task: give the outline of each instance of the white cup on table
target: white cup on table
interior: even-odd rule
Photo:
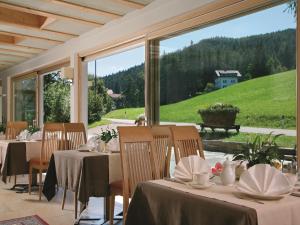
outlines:
[[[194,173],[193,176],[193,183],[199,185],[203,185],[207,184],[207,183],[209,180],[209,173],[207,172],[203,172],[201,173]]]

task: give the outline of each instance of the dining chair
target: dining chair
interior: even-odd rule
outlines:
[[[167,177],[171,176],[170,175],[170,162],[172,150],[173,145],[172,134],[170,127],[176,126],[174,125],[153,125],[155,126],[151,126],[151,130],[154,141],[154,146],[156,149],[157,156],[158,160],[157,162],[159,171],[159,174],[160,178]]]
[[[203,144],[198,131],[196,127],[194,126],[173,126],[175,127],[171,127],[172,135],[174,146],[175,159],[176,163],[177,164],[181,158],[186,157],[190,155],[198,155],[203,158],[204,158]]]
[[[41,200],[42,184],[42,172],[43,172],[47,171],[49,163],[51,156],[54,152],[54,151],[61,150],[62,148],[62,144],[60,143],[64,143],[64,127],[63,123],[46,123],[43,128],[42,145],[41,153],[39,158],[34,158],[30,159],[29,164],[29,194],[31,194],[32,171],[34,169],[35,169],[39,171],[39,200]]]
[[[141,127],[118,127],[120,147],[121,161],[122,167],[123,181],[114,182],[110,184],[110,211],[109,215],[110,225],[114,224],[113,223],[114,212],[115,196],[118,195],[123,195],[123,224],[125,224],[125,220],[128,207],[129,203],[129,198],[133,195],[136,185],[140,182],[151,180],[159,178],[159,173],[157,165],[157,156],[151,131],[150,127],[139,126]]]
[[[28,122],[26,121],[11,121],[7,122],[7,123],[5,135],[5,139],[8,140],[12,139],[16,139],[16,138],[21,132],[27,128],[28,128]]]
[[[85,127],[83,123],[64,123],[64,136],[65,150],[73,150],[78,149],[80,145],[88,143],[87,142],[86,131]],[[78,205],[77,196],[77,192],[76,190],[74,195],[75,213],[75,218],[77,218]],[[66,197],[67,187],[65,187],[64,190],[62,204],[62,210],[64,209],[65,201]]]
[[[22,131],[28,128],[28,122],[26,121],[9,121],[6,126],[5,137],[6,140],[16,139],[16,138],[21,132]],[[14,175],[14,186],[16,185],[17,181],[17,175]]]

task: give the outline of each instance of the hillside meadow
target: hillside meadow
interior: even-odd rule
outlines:
[[[245,81],[229,87],[198,96],[172,104],[160,106],[160,115],[161,121],[182,122],[201,123],[201,119],[197,112],[200,108],[204,108],[215,103],[227,103],[232,104],[240,108],[236,123],[244,126],[294,129],[296,126],[296,71],[294,70]],[[144,112],[144,108],[127,108],[113,111],[105,115],[104,118],[135,119],[140,114]]]

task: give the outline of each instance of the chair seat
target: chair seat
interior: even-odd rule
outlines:
[[[39,158],[34,158],[30,159],[30,164],[35,165],[39,164],[40,166],[40,164],[44,165],[48,165],[49,163],[49,161],[47,160],[42,160]]]
[[[117,180],[119,181],[115,181],[111,183],[110,184],[110,192],[116,195],[122,195],[123,193],[123,180]]]

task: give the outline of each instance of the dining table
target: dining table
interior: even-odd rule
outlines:
[[[90,197],[104,197],[104,221],[108,220],[108,206],[109,202],[108,200],[110,183],[117,181],[122,180],[120,152],[112,152],[108,153],[80,150],[62,150],[56,151],[52,154],[43,187],[43,193],[49,202],[56,195],[57,187],[62,187],[77,193],[78,199],[82,206],[80,210],[84,209],[88,202]]]
[[[250,225],[299,225],[300,217],[299,208],[300,210],[300,198],[295,196],[287,195],[278,200],[259,200],[243,195],[236,190],[234,186],[226,186],[222,185],[218,182],[210,187],[205,189],[195,189],[185,183],[179,182],[169,179],[165,180],[157,180],[139,183],[136,188],[129,206],[126,219],[126,225],[163,225],[167,224],[178,225]]]
[[[40,157],[42,142],[39,140],[24,140],[20,141],[16,140],[0,140],[0,158],[1,170],[2,180],[5,184],[7,181],[7,177],[17,175],[23,175],[29,173],[29,163],[30,159]]]

